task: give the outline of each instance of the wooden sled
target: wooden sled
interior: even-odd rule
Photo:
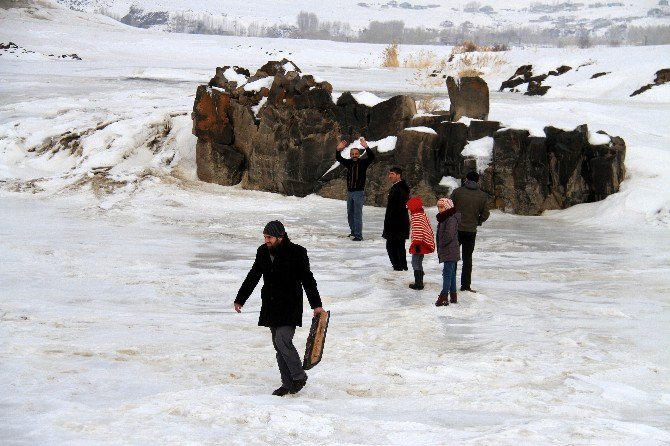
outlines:
[[[310,369],[319,363],[322,357],[330,315],[330,311],[327,311],[316,314],[313,318],[306,345],[306,349],[303,362],[303,369],[307,370]]]

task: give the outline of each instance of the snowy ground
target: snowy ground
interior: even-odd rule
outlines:
[[[670,91],[666,85],[629,100],[629,92],[653,80],[653,72],[670,64],[667,47],[576,50],[531,50],[510,52],[505,70],[488,73],[492,89],[528,59],[548,68],[594,60],[585,70],[614,72],[593,84],[573,73],[567,80],[557,78],[547,98],[525,98],[511,94],[492,94],[491,118],[535,131],[548,124],[571,128],[581,123],[626,139],[628,175],[621,192],[602,201],[539,217],[520,217],[494,212],[478,236],[473,284],[480,293],[460,293],[460,304],[438,309],[432,305],[439,291],[439,266],[435,257],[425,259],[427,288],[421,292],[409,291],[410,274],[392,272],[380,236],[384,209],[365,208],[364,243],[348,242],[344,203],[313,196],[301,199],[201,183],[195,178],[190,113],[196,86],[210,80],[216,66],[239,64],[253,69],[288,52],[300,67],[333,83],[336,90],[426,93],[408,81],[412,71],[377,69],[382,46],[171,35],[139,31],[71,12],[51,11],[20,15],[16,10],[0,10],[0,42],[13,41],[38,53],[0,60],[0,440],[9,445],[76,444],[348,444],[365,445],[670,444],[670,374],[670,176]],[[281,218],[293,240],[307,247],[325,307],[333,313],[324,360],[310,374],[308,385],[301,394],[280,399],[269,394],[280,382],[268,331],[256,326],[259,307],[258,290],[238,316],[231,303],[251,263],[266,221]],[[52,153],[45,141],[69,131],[83,134],[80,145]],[[295,338],[299,350],[303,350],[309,316]],[[49,53],[79,55],[84,61],[50,59]]]

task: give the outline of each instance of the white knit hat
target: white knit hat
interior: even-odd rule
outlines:
[[[438,207],[440,207],[444,206],[446,209],[450,209],[454,207],[453,201],[451,199],[447,198],[440,198],[438,201]]]

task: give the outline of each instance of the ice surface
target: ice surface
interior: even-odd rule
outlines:
[[[627,96],[669,63],[667,47],[511,50],[501,71],[486,73],[492,91],[520,65],[532,62],[543,68],[594,61],[562,80],[558,76],[546,98],[531,98],[509,93],[491,93],[491,120],[540,133],[546,124],[569,129],[586,122],[593,138],[600,129],[627,141],[626,176],[621,191],[605,200],[531,218],[494,212],[478,232],[473,285],[479,293],[459,293],[459,304],[437,309],[432,305],[440,289],[440,267],[434,255],[424,259],[426,290],[410,291],[411,274],[391,271],[381,234],[384,208],[364,208],[364,242],[349,242],[345,202],[313,196],[299,198],[202,183],[196,179],[191,114],[196,86],[207,83],[217,66],[236,65],[254,69],[287,53],[303,69],[331,82],[336,92],[365,93],[370,103],[401,93],[423,94],[427,91],[410,83],[412,69],[379,69],[377,59],[385,45],[165,34],[126,27],[100,17],[59,10],[0,9],[0,38],[43,53],[78,53],[83,61],[10,59],[0,61],[0,378],[0,438],[3,444],[354,444],[377,445],[670,444],[670,344],[670,154],[668,86],[656,87],[632,99]],[[256,326],[260,304],[258,288],[240,315],[231,304],[260,243],[262,227],[271,219],[282,219],[292,239],[306,247],[326,307],[332,315],[323,361],[311,371],[307,387],[299,395],[280,398],[269,395],[280,383],[268,330]],[[303,350],[310,315],[306,311],[295,342]],[[395,148],[395,138],[372,142],[381,153]],[[587,79],[595,70],[612,72],[591,82]],[[438,55],[449,54],[450,47],[432,47]],[[426,210],[435,225],[435,207]]]

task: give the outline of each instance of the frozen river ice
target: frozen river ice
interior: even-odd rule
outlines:
[[[302,199],[187,182],[152,182],[112,208],[103,209],[85,191],[47,200],[23,194],[1,194],[0,319],[0,436],[13,444],[97,444],[114,438],[114,444],[315,444],[442,444],[447,441],[469,444],[541,444],[664,444],[670,441],[668,368],[670,331],[668,301],[670,235],[662,229],[620,234],[545,217],[515,217],[496,212],[479,232],[473,281],[480,293],[460,293],[459,304],[434,308],[441,274],[435,257],[425,259],[427,288],[419,293],[407,288],[411,274],[391,271],[380,234],[384,209],[365,208],[365,242],[356,245],[345,238],[345,203],[313,196]],[[240,316],[232,311],[232,300],[252,261],[265,221],[280,218],[294,241],[307,247],[326,309],[333,311],[324,361],[311,371],[308,386],[298,395],[281,399],[269,395],[279,382],[268,330],[256,326],[259,306],[258,289]],[[309,313],[295,339],[299,350],[305,347]]]

